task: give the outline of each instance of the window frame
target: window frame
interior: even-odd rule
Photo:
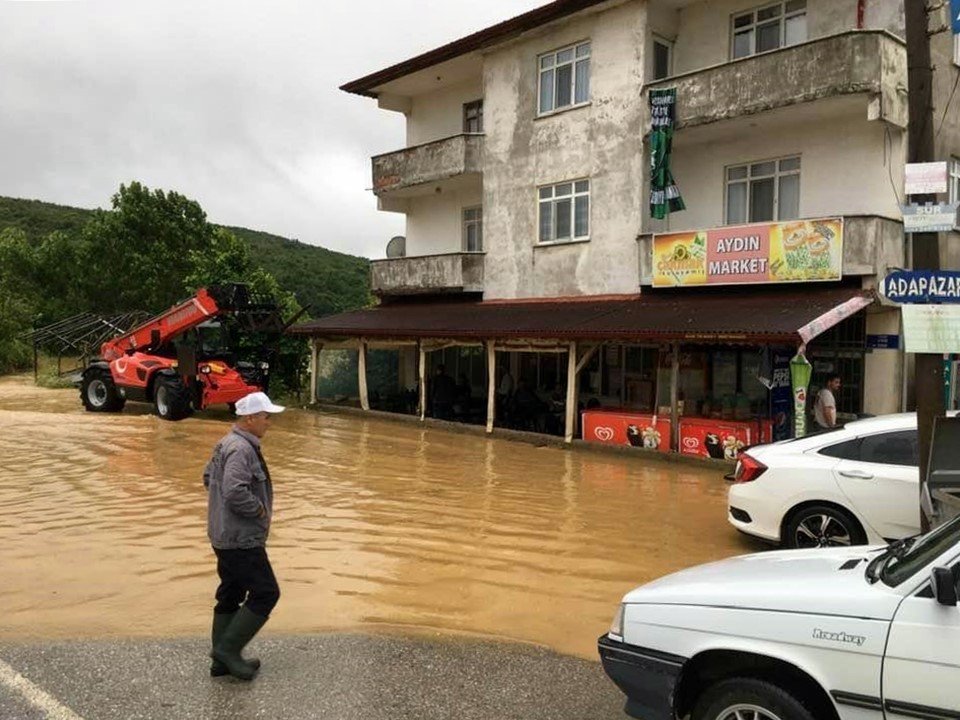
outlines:
[[[786,28],[788,20],[808,13],[808,8],[805,0],[803,8],[799,10],[787,11],[787,5],[794,0],[779,0],[731,14],[729,26],[729,60],[735,60],[742,59],[778,50],[788,46],[786,42]],[[777,18],[779,29],[778,46],[769,50],[757,51],[757,32],[760,26],[766,26],[772,24],[772,19],[764,21],[759,20],[759,12],[779,6],[780,12]],[[750,50],[747,54],[739,56],[735,55],[736,36],[746,31],[747,28],[751,33],[751,45]],[[751,15],[751,23],[738,29],[735,25],[736,19]],[[809,38],[809,27],[805,40]]]
[[[468,102],[463,104],[463,115],[462,113],[463,123],[462,127],[464,134],[480,134],[484,133],[483,100],[481,97],[480,99]],[[471,130],[468,128],[470,121],[476,119],[480,128],[476,130]],[[477,110],[475,118],[470,117],[470,112],[475,109]]]
[[[569,244],[589,241],[591,237],[592,221],[592,184],[589,176],[538,186],[536,190],[537,212],[536,245],[541,246],[548,246]],[[557,239],[556,204],[568,199],[570,203],[570,237]],[[577,197],[587,197],[587,231],[585,235],[576,235],[576,201]],[[551,205],[551,238],[547,240],[541,239],[541,232],[543,225],[543,206],[547,204]],[[571,185],[571,191],[569,195],[556,195],[557,189],[565,185]],[[585,191],[577,191],[577,184],[587,183]],[[543,191],[550,189],[552,194],[550,198],[543,197]]]
[[[652,62],[651,71],[651,81],[656,82],[673,76],[674,52],[674,42],[653,32],[652,37],[651,58]],[[667,74],[658,77],[656,70],[656,45],[659,44],[667,49]]]
[[[462,207],[461,212],[462,252],[476,252],[480,253],[484,252],[483,235],[483,216],[482,205]],[[478,230],[478,235],[479,247],[473,250],[469,249],[468,242],[468,227],[475,226]],[[477,212],[478,216],[474,218],[468,218],[467,214]]]
[[[536,61],[537,76],[536,117],[544,117],[587,105],[591,102],[592,48],[591,40],[587,39],[538,55]],[[560,106],[556,105],[557,87],[556,71],[559,66],[571,66],[570,95],[571,103]],[[577,64],[587,61],[587,96],[585,100],[577,102]],[[551,72],[553,85],[552,106],[546,110],[542,107],[544,75]],[[571,51],[571,60],[558,63],[557,58],[560,54]],[[578,51],[584,47],[588,48],[583,56],[578,55]],[[552,57],[550,65],[545,67],[543,62]]]
[[[750,224],[756,222],[781,222],[798,219],[802,216],[800,205],[803,162],[801,154],[778,157],[752,161],[725,166],[723,170],[724,192],[724,226]],[[765,180],[773,178],[774,184],[773,211],[773,219],[766,221],[755,221],[751,219],[751,187],[754,180]],[[798,180],[797,217],[783,218],[780,213],[780,186],[782,178],[796,175]],[[731,185],[741,185],[746,185],[746,195],[743,222],[732,222],[729,215],[730,189]],[[775,164],[775,170],[773,175],[752,175],[753,167],[771,162]],[[743,179],[730,180],[730,171],[741,168],[746,169],[748,175]],[[781,170],[781,162],[796,160],[798,164],[796,170]]]

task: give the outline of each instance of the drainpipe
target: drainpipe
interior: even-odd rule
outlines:
[[[857,0],[857,20],[856,29],[864,29],[865,20],[866,0]]]

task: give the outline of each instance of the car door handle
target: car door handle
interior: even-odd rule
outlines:
[[[853,470],[848,471],[839,471],[839,475],[847,478],[858,479],[873,479],[874,475],[863,471]]]

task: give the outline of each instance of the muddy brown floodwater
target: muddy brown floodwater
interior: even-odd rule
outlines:
[[[263,446],[275,484],[275,513],[269,547],[283,594],[268,628],[274,633],[348,629],[476,634],[538,643],[566,653],[594,659],[596,637],[606,630],[621,595],[634,586],[680,568],[758,549],[728,526],[725,519],[726,484],[717,470],[546,448],[395,423],[292,409],[275,420]],[[178,423],[161,421],[146,406],[130,403],[121,415],[84,413],[76,391],[34,388],[31,377],[0,377],[0,639],[201,635],[207,633],[215,578],[213,557],[205,536],[205,495],[200,476],[213,444],[229,429],[229,414],[211,411]]]

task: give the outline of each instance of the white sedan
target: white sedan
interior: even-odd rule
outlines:
[[[840,429],[751,449],[741,455],[728,497],[728,521],[740,531],[789,548],[805,548],[879,543],[915,535],[920,529],[918,449],[916,413],[883,416],[852,422]]]

